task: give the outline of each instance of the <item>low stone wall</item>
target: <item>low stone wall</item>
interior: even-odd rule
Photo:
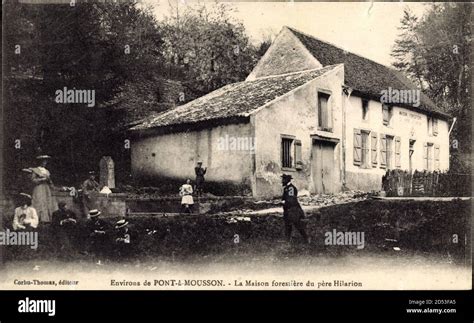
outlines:
[[[102,213],[102,217],[109,218],[124,216],[128,214],[166,213],[177,213],[181,212],[181,197],[177,196],[154,198],[129,197],[127,193],[113,193],[109,194],[97,194],[97,207]],[[229,196],[227,197],[210,197],[194,198],[195,202],[193,213],[202,214],[229,210],[245,206],[254,201],[252,197]],[[53,195],[57,202],[62,201],[66,202],[68,208],[74,212],[80,217],[85,218],[81,200],[73,198],[68,192],[62,192],[54,191]],[[13,217],[15,206],[15,197],[19,193],[11,192],[6,195],[5,207],[1,211],[4,215],[5,222],[10,223]]]
[[[121,193],[114,193],[110,194],[97,194],[97,208],[101,210],[103,217],[114,217],[126,215],[126,200],[127,194]],[[66,202],[68,207],[79,216],[85,217],[81,201],[72,197],[68,192],[53,191],[53,196],[57,202],[62,201]],[[16,205],[16,193],[12,192],[6,193],[6,202],[3,210],[4,218],[10,221],[13,216]]]

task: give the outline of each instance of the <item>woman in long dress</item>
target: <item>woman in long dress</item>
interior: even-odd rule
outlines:
[[[34,187],[32,195],[32,206],[37,212],[40,222],[51,222],[52,217],[52,213],[57,210],[57,205],[53,196],[52,197],[51,188],[53,184],[50,177],[50,172],[45,168],[50,157],[46,155],[42,155],[35,158],[41,163],[38,167],[32,168],[32,175],[31,179],[35,186]]]

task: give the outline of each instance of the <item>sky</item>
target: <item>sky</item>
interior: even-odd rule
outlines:
[[[363,56],[385,65],[390,65],[394,61],[390,56],[391,49],[399,32],[397,28],[403,15],[403,9],[409,6],[413,13],[420,16],[426,11],[427,7],[424,3],[386,2],[242,2],[228,2],[237,10],[231,15],[243,22],[248,34],[255,43],[260,42],[266,35],[276,34],[286,25],[331,43],[349,51]],[[177,2],[180,7],[197,4],[196,0],[143,0],[146,5],[151,4],[154,8],[154,12],[159,20],[170,13],[170,1],[174,7]]]

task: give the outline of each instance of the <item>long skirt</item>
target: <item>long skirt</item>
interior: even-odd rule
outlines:
[[[51,190],[49,185],[45,183],[34,186],[32,197],[32,206],[36,211],[38,215],[40,222],[51,222],[52,213],[58,209],[56,201],[52,195]]]

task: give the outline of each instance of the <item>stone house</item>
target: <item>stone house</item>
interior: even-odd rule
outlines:
[[[282,173],[292,174],[296,187],[315,193],[334,193],[343,189],[380,190],[382,177],[388,169],[396,168],[410,170],[447,170],[449,166],[449,117],[427,97],[418,91],[403,75],[392,69],[285,26],[245,81],[228,85],[188,103],[147,119],[132,128],[132,173],[139,177],[183,180],[187,178],[194,179],[194,164],[200,159],[208,169],[206,179],[211,182],[223,182],[247,187],[254,197],[267,198],[281,194],[280,177]]]

